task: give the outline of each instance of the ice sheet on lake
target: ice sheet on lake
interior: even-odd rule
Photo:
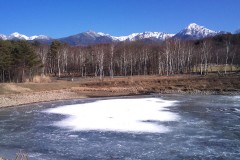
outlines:
[[[130,132],[149,132],[164,133],[170,131],[170,129],[163,125],[161,125],[157,122],[170,121],[176,121],[180,118],[176,113],[170,112],[167,107],[174,105],[177,101],[171,101],[163,100],[159,98],[144,98],[140,99],[118,99],[102,100],[94,102],[81,104],[62,106],[55,108],[45,110],[44,112],[56,114],[67,115],[67,118],[60,121],[54,123],[54,125],[60,127],[67,128],[74,131],[85,131],[94,130],[107,131]]]

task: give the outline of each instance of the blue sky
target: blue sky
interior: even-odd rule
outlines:
[[[153,31],[160,31],[170,33],[176,33],[187,26],[190,23],[194,22],[198,24],[214,30],[223,30],[232,32],[240,28],[240,0],[155,0],[0,0],[0,33],[7,35],[17,31],[28,36],[42,34],[57,38],[75,34],[89,30],[100,32],[108,33],[115,36],[126,35],[136,32]]]

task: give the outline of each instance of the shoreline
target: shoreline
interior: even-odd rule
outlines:
[[[80,79],[77,81],[72,82],[70,81],[62,81],[60,80],[48,83],[8,83],[0,84],[0,108],[7,107],[11,107],[35,103],[52,101],[61,100],[80,99],[87,98],[108,97],[127,96],[144,95],[155,94],[169,94],[192,95],[236,95],[240,95],[240,76],[226,77],[218,77],[214,76],[204,77],[194,76],[173,76],[169,77],[159,76],[137,76],[133,77],[107,78],[101,81],[98,79]]]
[[[58,90],[54,91],[38,92],[28,93],[18,94],[4,95],[0,95],[0,110],[1,108],[12,107],[16,107],[24,105],[28,105],[37,103],[41,103],[54,101],[65,100],[82,99],[91,98],[112,97],[130,96],[149,95],[153,94],[156,95],[170,94],[187,95],[197,95],[195,96],[202,95],[204,96],[209,95],[218,95],[233,96],[240,95],[240,92],[231,92],[233,91],[227,92],[205,91],[201,91],[197,90],[193,91],[171,90],[168,90],[156,92],[140,92],[136,93],[130,92],[118,92],[120,93],[105,91],[101,91],[97,93],[91,92],[82,92],[80,93],[67,90]]]

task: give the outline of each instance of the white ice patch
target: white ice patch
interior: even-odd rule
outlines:
[[[67,128],[74,131],[84,131],[95,130],[106,131],[129,132],[147,132],[164,133],[170,131],[170,129],[163,125],[157,124],[158,122],[169,121],[177,121],[180,117],[175,113],[169,112],[167,107],[174,105],[177,101],[170,101],[164,100],[157,98],[144,98],[140,99],[119,99],[101,100],[89,103],[80,104],[72,105],[62,106],[55,108],[46,110],[43,112],[65,115],[69,117],[62,120],[54,123],[53,125],[58,127]]]

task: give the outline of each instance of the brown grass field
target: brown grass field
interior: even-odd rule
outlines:
[[[67,79],[58,80],[53,78],[52,82],[44,83],[6,83],[0,84],[0,107],[13,106],[24,104],[46,101],[56,100],[63,99],[70,99],[92,97],[117,96],[128,95],[134,95],[154,93],[167,93],[190,94],[240,94],[240,76],[238,75],[219,76],[215,75],[202,76],[196,75],[186,75],[164,76],[144,76],[122,77],[118,77],[112,78],[106,77],[100,81],[99,78],[76,78],[71,81]]]

